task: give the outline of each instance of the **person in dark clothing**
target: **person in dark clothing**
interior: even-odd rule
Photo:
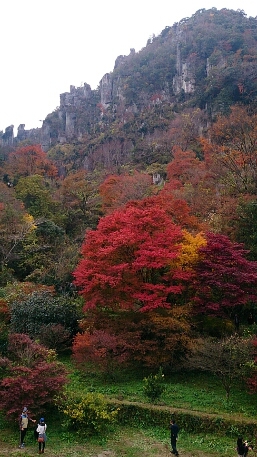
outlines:
[[[238,314],[235,314],[234,320],[235,328],[236,332],[240,331],[239,330],[239,327],[240,323]]]
[[[174,455],[178,456],[177,446],[177,442],[179,430],[179,428],[174,419],[173,419],[170,424],[171,438],[171,449],[172,447],[171,453],[176,454]]]
[[[248,441],[243,441],[242,437],[239,437],[237,441],[237,448],[238,457],[246,457],[248,453],[249,449],[251,449],[251,446],[246,442]]]
[[[237,440],[237,452],[239,457],[243,457],[245,452],[245,448],[242,437],[239,437]]]

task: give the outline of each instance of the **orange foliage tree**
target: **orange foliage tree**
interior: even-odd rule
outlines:
[[[164,136],[164,141],[166,140],[168,147],[174,146],[178,146],[183,152],[194,146],[195,147],[199,140],[198,140],[200,128],[204,123],[204,116],[202,111],[198,108],[196,109],[188,109],[184,110],[182,114],[177,114],[174,120],[171,121],[169,128],[167,132]]]
[[[210,131],[210,143],[203,142],[206,158],[212,166],[216,173],[229,190],[235,193],[252,194],[257,194],[257,157],[256,152],[257,130],[257,114],[250,115],[246,107],[236,106],[231,107],[231,112],[229,116],[219,116],[216,122]]]
[[[171,204],[172,201],[177,202],[175,205],[177,215],[180,208],[181,214],[177,222],[191,229],[193,226],[202,228],[206,226],[211,215],[218,205],[216,187],[216,179],[212,170],[208,168],[207,162],[196,157],[196,153],[190,150],[183,151],[178,147],[173,147],[173,157],[171,161],[167,166],[167,181],[163,189],[159,194],[164,196],[164,202]]]
[[[114,175],[107,177],[100,187],[99,189],[102,200],[103,211],[107,214],[133,200],[140,200],[152,194],[152,179],[150,175],[145,173],[140,173],[136,171],[132,174]]]
[[[85,371],[92,370],[92,365],[109,375],[114,375],[119,366],[134,366],[157,368],[161,365],[166,366],[179,365],[185,355],[195,345],[191,329],[191,314],[189,305],[181,305],[168,309],[159,309],[143,313],[135,311],[123,310],[113,312],[107,309],[96,309],[87,311],[85,317],[81,322],[81,332],[75,337],[73,347],[73,357],[80,369]]]
[[[20,147],[16,149],[16,150],[9,154],[7,162],[5,168],[5,170],[12,179],[16,180],[21,177],[25,177],[37,174],[46,177],[57,177],[57,169],[53,164],[47,157],[46,153],[42,149],[40,145],[29,145],[27,146]]]
[[[128,346],[125,338],[122,338],[122,335],[118,335],[102,330],[95,330],[92,332],[87,331],[83,333],[78,333],[74,339],[73,346],[73,355],[75,360],[79,366],[88,367],[91,371],[93,365],[99,367],[97,368],[110,376],[112,376],[120,364],[124,364],[128,357]]]

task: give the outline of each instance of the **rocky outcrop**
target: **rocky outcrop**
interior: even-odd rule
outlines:
[[[221,69],[226,68],[227,64],[227,60],[221,53],[218,57],[216,56],[212,56],[212,58],[207,58],[206,69],[207,76],[210,77],[212,72],[214,71],[218,71]]]
[[[49,123],[47,123],[44,119],[43,124],[41,130],[41,145],[43,150],[46,151],[50,149],[51,145],[51,131]]]
[[[179,71],[179,75],[178,73],[173,79],[173,90],[175,94],[176,95],[177,95],[183,90],[186,94],[190,94],[194,92],[195,88],[195,81],[194,76],[192,70],[187,62],[181,64]]]
[[[6,128],[4,133],[1,136],[1,145],[4,146],[13,146],[14,142],[14,125],[11,125]]]
[[[70,106],[72,106],[76,107],[80,106],[83,100],[89,100],[91,96],[92,91],[90,85],[84,82],[84,86],[76,87],[72,85],[70,87],[70,92],[67,92],[60,95],[60,110],[64,109]]]
[[[177,50],[176,55],[176,74],[173,79],[173,90],[176,96],[178,94],[183,90],[187,94],[193,93],[195,88],[195,77],[193,69],[189,60],[183,60],[181,57],[181,47],[186,40],[186,32],[182,31],[179,24],[176,31],[176,46]]]
[[[14,137],[14,127],[13,125],[9,126],[6,128],[4,133],[0,134],[0,145],[4,147],[10,147],[15,146],[19,143],[28,139],[32,142],[36,144],[40,144],[41,142],[41,130],[40,128],[25,130],[25,124],[20,124],[17,131],[17,135],[18,136]]]
[[[41,128],[37,128],[33,129],[25,130],[25,124],[20,124],[17,131],[17,136],[15,139],[16,143],[19,142],[17,143],[24,141],[28,139],[35,143],[41,143]]]
[[[63,142],[77,135],[78,133],[76,129],[77,111],[84,103],[90,100],[92,93],[91,86],[84,82],[84,86],[78,87],[71,85],[70,88],[70,92],[67,92],[60,95],[60,106],[58,116],[61,124],[61,128],[59,132],[59,141]]]
[[[100,82],[100,88],[101,104],[105,107],[106,107],[112,102],[113,98],[113,81],[111,76],[112,75],[108,73],[104,75]]]

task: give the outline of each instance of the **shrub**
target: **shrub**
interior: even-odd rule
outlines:
[[[108,406],[103,395],[95,393],[88,393],[80,397],[71,394],[67,394],[63,397],[56,397],[56,404],[60,412],[62,412],[66,417],[66,426],[71,429],[84,432],[90,434],[95,434],[102,433],[107,430],[110,425],[115,421],[118,413],[118,409],[112,410],[112,408]]]
[[[155,402],[155,401],[160,399],[161,396],[165,389],[164,382],[164,375],[161,367],[156,375],[151,374],[146,378],[144,378],[144,385],[143,389],[144,393],[149,399],[151,402]]]
[[[5,352],[7,342],[7,338],[9,326],[10,317],[9,308],[7,303],[6,300],[0,297],[0,352]]]

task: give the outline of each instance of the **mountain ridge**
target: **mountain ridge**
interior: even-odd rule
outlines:
[[[44,151],[50,151],[58,155],[57,149],[66,144],[71,144],[80,149],[80,157],[75,166],[92,170],[100,160],[102,168],[108,166],[106,159],[106,150],[111,151],[110,167],[122,166],[129,162],[138,163],[142,155],[140,151],[145,149],[146,137],[151,144],[158,137],[157,143],[161,143],[172,122],[182,114],[187,112],[191,118],[199,118],[195,126],[201,135],[218,113],[227,113],[232,105],[238,103],[255,105],[257,92],[257,18],[248,18],[242,10],[214,9],[200,9],[192,16],[165,28],[159,35],[148,40],[146,46],[136,53],[132,48],[128,56],[118,56],[112,72],[103,75],[98,88],[94,90],[86,83],[80,87],[70,86],[70,91],[60,95],[60,106],[46,117],[41,128],[26,130],[24,124],[19,125],[16,139],[13,135],[13,125],[7,128],[0,139],[2,146],[12,147],[20,143],[33,142],[40,143]],[[156,161],[156,153],[147,162],[152,163]],[[143,151],[143,156],[149,156],[149,152]],[[164,152],[162,160],[166,161]]]

